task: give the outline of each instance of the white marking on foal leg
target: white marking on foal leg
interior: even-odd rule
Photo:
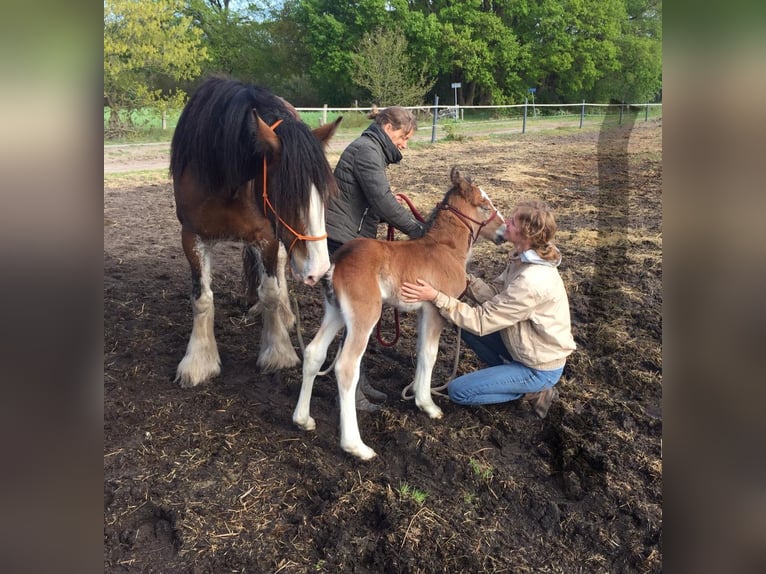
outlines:
[[[179,383],[182,388],[191,388],[216,376],[220,373],[220,359],[214,334],[214,297],[211,288],[211,263],[209,251],[201,240],[197,240],[195,250],[199,258],[201,266],[200,288],[201,292],[198,299],[192,298],[193,320],[192,332],[189,339],[185,355],[178,366],[175,381]]]
[[[303,379],[298,401],[293,414],[293,421],[297,426],[309,431],[316,429],[316,423],[310,415],[310,402],[314,381],[327,355],[327,351],[334,337],[343,325],[342,319],[337,309],[331,305],[325,304],[325,315],[318,331],[314,338],[305,349],[303,364]]]
[[[419,409],[425,412],[432,418],[441,418],[443,414],[442,410],[434,403],[431,393],[431,384],[432,374],[438,351],[438,344],[444,321],[438,314],[435,308],[431,306],[425,305],[421,307],[418,334],[418,359],[413,387],[415,402]]]
[[[343,450],[363,460],[368,460],[376,456],[375,451],[369,447],[362,441],[358,425],[356,410],[355,394],[360,372],[360,365],[369,335],[362,338],[349,330],[345,340],[335,368],[336,378],[338,382],[340,409],[340,445]]]

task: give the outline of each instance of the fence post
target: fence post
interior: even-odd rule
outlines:
[[[435,139],[438,111],[438,105],[439,99],[438,95],[435,95],[434,105],[433,112],[432,133],[431,138],[431,143],[434,143]]]
[[[161,128],[163,131],[166,130],[166,110],[163,109],[162,111],[161,120]]]
[[[645,122],[649,121],[648,120],[649,104],[650,103],[647,103],[645,107]]]
[[[525,97],[524,111],[523,114],[522,135],[523,134],[525,133],[526,126],[527,114],[528,98]]]
[[[623,101],[620,105],[619,121],[619,125],[622,125],[623,117],[623,113],[624,103]]]
[[[583,126],[584,117],[585,113],[585,100],[583,100],[582,103],[581,110],[579,127],[582,128]]]

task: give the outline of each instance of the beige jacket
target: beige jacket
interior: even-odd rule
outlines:
[[[544,261],[532,250],[512,256],[506,269],[490,284],[469,274],[466,294],[480,305],[473,306],[440,292],[433,302],[442,315],[460,327],[480,336],[500,331],[505,345],[513,359],[531,368],[542,370],[553,370],[564,366],[566,359],[576,348],[571,331],[569,302],[563,282],[557,268],[561,259],[555,262]]]

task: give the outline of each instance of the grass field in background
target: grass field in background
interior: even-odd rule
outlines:
[[[460,108],[460,119],[442,118],[437,119],[440,136],[452,139],[469,134],[490,134],[494,131],[520,130],[523,122],[523,108],[481,108],[477,109]],[[162,130],[162,117],[159,111],[148,108],[136,111],[131,116],[133,128],[119,138],[107,137],[106,130],[111,110],[104,108],[104,144],[146,143],[171,141],[181,110],[168,112],[166,116],[166,128]],[[580,119],[580,106],[556,107],[530,106],[527,109],[527,127],[537,129],[544,126],[553,129],[560,127],[578,127]],[[328,109],[327,113],[319,111],[300,111],[302,121],[313,128],[320,126],[324,118],[331,123],[339,116],[344,116],[337,133],[340,136],[356,136],[370,124],[367,111],[339,111]],[[583,124],[603,123],[606,114],[614,122],[619,122],[619,108],[586,107]],[[637,114],[637,121],[660,119],[662,115],[662,106],[653,105],[647,108],[633,107],[633,113]],[[432,128],[433,117],[430,112],[417,112],[419,133]]]

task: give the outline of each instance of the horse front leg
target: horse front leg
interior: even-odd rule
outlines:
[[[325,307],[325,314],[319,329],[312,341],[305,347],[302,373],[303,377],[298,401],[294,411],[292,420],[296,425],[305,430],[312,431],[317,427],[315,421],[310,415],[310,403],[314,381],[322,366],[327,355],[327,351],[336,334],[343,327],[343,321],[338,309],[326,302]]]
[[[191,269],[193,322],[192,330],[185,355],[177,367],[175,382],[179,383],[182,388],[190,388],[207,381],[220,373],[220,359],[214,334],[214,298],[211,286],[211,258],[208,244],[204,243],[200,237],[192,232],[182,231],[182,245]]]
[[[413,386],[415,402],[419,409],[427,413],[430,418],[438,419],[443,416],[442,410],[434,403],[431,393],[431,382],[434,365],[437,357],[439,339],[445,322],[433,305],[423,304],[420,312],[418,332],[418,358],[415,377]]]
[[[262,318],[262,327],[259,356],[257,363],[263,372],[272,372],[297,365],[300,361],[291,342],[289,331],[295,324],[295,317],[290,306],[285,269],[287,262],[287,254],[281,243],[276,240],[265,246],[257,259],[252,263],[252,251],[250,265],[257,264],[257,272],[247,269],[249,258],[245,259],[245,275],[249,283],[255,275],[261,279],[257,287],[258,302],[250,310],[248,314],[260,314]],[[247,249],[256,249],[251,246]],[[248,291],[253,289],[249,286]]]
[[[362,441],[358,425],[355,396],[360,372],[361,360],[366,348],[373,327],[366,329],[357,325],[350,325],[346,324],[347,332],[335,369],[339,393],[340,413],[340,445],[343,450],[363,460],[369,460],[376,456],[376,452]]]

